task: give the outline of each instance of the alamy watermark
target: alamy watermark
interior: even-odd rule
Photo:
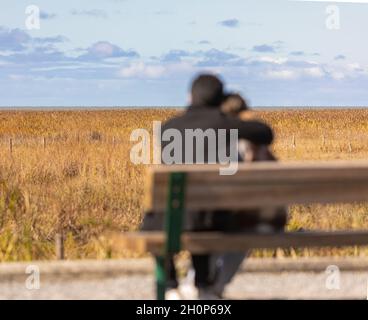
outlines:
[[[162,131],[161,121],[153,121],[152,129],[153,133],[152,138],[150,132],[146,129],[137,129],[133,130],[130,136],[130,141],[135,143],[131,149],[130,154],[130,160],[135,164],[165,164],[169,165],[176,164],[220,164],[219,171],[220,175],[234,175],[238,169],[238,129],[209,129],[205,130],[199,129],[185,129],[181,131],[172,128]],[[151,157],[151,150],[153,151]]]
[[[326,289],[331,290],[340,290],[341,281],[341,277],[339,267],[335,265],[330,265],[326,268],[325,272],[327,275],[326,281],[325,283]]]
[[[323,3],[330,2],[334,2],[334,3],[334,4],[327,5],[325,8],[326,19],[325,20],[325,27],[329,30],[340,30],[341,26],[340,21],[341,21],[340,16],[340,8],[335,4],[337,2],[345,2],[350,3],[363,2],[361,1],[368,3],[368,0],[351,1],[347,1],[319,0],[293,0],[291,1],[304,2],[319,2]]]
[[[26,7],[25,11],[26,17],[25,22],[25,26],[27,30],[39,30],[41,27],[40,19],[41,21],[40,14],[40,8],[36,5],[30,5]]]
[[[326,12],[327,16],[325,24],[326,24],[326,28],[330,30],[338,30],[341,28],[340,21],[340,10],[338,6],[336,5],[330,5],[326,7]]]
[[[41,286],[40,283],[40,270],[38,266],[36,265],[28,265],[26,268],[25,273],[29,275],[26,279],[25,284],[26,289],[31,290],[39,290]]]

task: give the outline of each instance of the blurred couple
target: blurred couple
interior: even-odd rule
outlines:
[[[277,161],[269,148],[273,140],[273,133],[271,128],[263,122],[256,120],[256,113],[249,108],[246,102],[240,94],[225,92],[223,83],[217,76],[210,74],[201,74],[192,83],[190,104],[184,113],[167,121],[162,128],[162,132],[169,129],[178,129],[184,138],[186,129],[200,129],[204,131],[208,129],[225,129],[229,131],[233,129],[238,129],[238,160],[243,162],[264,161]],[[237,253],[227,253],[219,255],[192,255],[192,262],[193,268],[189,271],[186,279],[179,285],[173,258],[169,264],[169,275],[167,283],[166,299],[172,300],[185,299],[200,299],[209,300],[222,298],[226,287],[230,283],[248,252],[241,252]],[[185,215],[184,231],[220,231],[225,232],[274,231],[282,231],[286,223],[287,215],[285,208],[277,208],[265,210],[260,209],[237,212],[229,211],[201,212]],[[143,223],[143,230],[155,230],[163,228],[162,216],[151,212],[146,214]],[[195,155],[197,146],[193,145],[193,150],[183,150],[182,159],[185,164],[185,152],[191,152]],[[205,144],[204,148],[210,147]],[[162,148],[166,147],[164,142]],[[229,144],[224,147],[229,148]]]

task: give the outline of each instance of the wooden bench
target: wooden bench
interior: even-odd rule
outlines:
[[[145,203],[146,209],[165,214],[165,231],[123,233],[118,241],[123,247],[140,252],[148,251],[158,256],[156,276],[157,284],[157,299],[164,299],[166,271],[166,262],[168,258],[181,250],[187,250],[192,253],[204,253],[238,251],[254,248],[276,248],[307,247],[368,245],[368,230],[364,231],[298,232],[233,234],[217,232],[200,232],[182,233],[183,216],[186,211],[213,210],[238,210],[280,206],[287,206],[292,204],[329,203],[347,203],[368,201],[368,162],[338,162],[260,163],[240,164],[237,173],[231,176],[219,175],[219,165],[206,165],[158,166],[150,168],[146,183]]]

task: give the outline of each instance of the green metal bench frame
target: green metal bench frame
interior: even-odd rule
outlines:
[[[181,250],[181,238],[185,205],[186,174],[181,172],[170,173],[167,208],[165,214],[165,230],[166,238],[164,251],[161,256],[156,257],[156,272],[157,300],[165,300],[165,293],[167,285],[167,279],[170,259]]]

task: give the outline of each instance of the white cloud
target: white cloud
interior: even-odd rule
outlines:
[[[325,66],[326,71],[330,76],[332,78],[336,80],[342,80],[347,78],[352,79],[356,78],[363,75],[367,75],[367,69],[359,64],[360,63],[348,63],[344,64],[341,64]]]
[[[345,74],[343,72],[337,71],[332,71],[330,74],[333,79],[337,80],[341,80],[345,78]]]
[[[305,68],[303,71],[306,76],[314,77],[316,78],[320,78],[324,76],[325,76],[325,72],[319,67],[312,67],[310,68]]]
[[[363,69],[359,63],[350,63],[346,65],[346,69],[353,72],[356,71],[362,71]]]
[[[148,65],[143,62],[135,62],[126,67],[121,68],[118,73],[118,77],[119,76],[123,78],[134,78],[138,77],[149,78],[158,78],[164,75],[166,71],[165,67],[164,66],[154,65]]]
[[[293,70],[286,69],[282,70],[270,70],[268,71],[264,74],[266,78],[271,79],[277,79],[288,80],[297,78],[298,76],[296,72]]]
[[[90,60],[112,58],[136,58],[140,56],[136,51],[132,50],[124,50],[118,46],[111,43],[107,41],[100,41],[95,43],[88,48],[87,49],[87,53],[79,57],[79,59]]]
[[[269,79],[292,80],[298,79],[301,78],[321,78],[325,76],[326,74],[324,70],[320,67],[315,66],[317,67],[299,68],[279,69],[269,70],[264,74],[265,78]]]
[[[194,69],[193,65],[189,63],[184,62],[172,64],[161,64],[161,65],[145,63],[141,61],[139,62],[134,62],[127,66],[120,68],[118,72],[118,76],[124,78],[145,78],[152,79],[159,78],[171,75],[177,76],[183,74],[192,73]]]
[[[30,80],[31,78],[29,76],[20,74],[11,74],[7,76],[9,77],[8,78],[13,81],[17,81]]]
[[[282,64],[288,61],[288,59],[283,57],[275,57],[265,56],[261,56],[256,59],[256,61],[263,62],[265,62],[277,64]]]

